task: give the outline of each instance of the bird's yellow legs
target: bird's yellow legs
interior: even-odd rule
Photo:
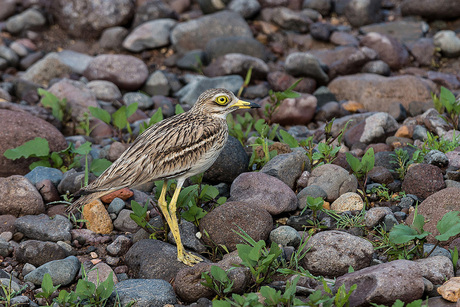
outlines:
[[[197,263],[203,260],[199,257],[185,251],[181,241],[180,233],[176,213],[177,206],[176,208],[177,201],[183,182],[179,180],[176,188],[169,206],[169,211],[165,197],[167,188],[167,181],[165,181],[163,185],[161,193],[158,202],[160,208],[170,228],[176,242],[177,248],[177,260],[182,262],[187,265],[192,266]]]

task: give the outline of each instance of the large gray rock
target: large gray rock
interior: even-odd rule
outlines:
[[[28,241],[21,242],[19,246],[16,250],[15,255],[18,261],[22,263],[29,263],[37,267],[42,265],[50,261],[62,259],[66,257],[67,255],[66,251],[60,246],[56,243],[52,242],[46,242],[35,240],[26,240]]]
[[[72,36],[80,38],[84,37],[95,38],[99,36],[103,30],[115,26],[120,26],[125,24],[132,18],[134,11],[134,3],[129,0],[99,1],[83,0],[59,0],[54,2],[51,7],[54,17],[59,25],[64,29]]]
[[[324,164],[319,166],[312,170],[310,177],[308,181],[308,186],[313,185],[319,186],[326,192],[327,196],[326,201],[332,202],[338,198],[341,195],[348,192],[355,192],[358,186],[357,180],[355,176],[350,174],[343,168],[337,165],[333,164]]]
[[[146,49],[150,49],[163,47],[169,45],[170,39],[169,41],[171,29],[178,23],[172,19],[156,19],[142,24],[137,27],[127,36],[123,42],[123,47],[128,50],[134,52],[139,52]]]
[[[310,77],[316,80],[321,84],[328,83],[329,79],[328,75],[324,71],[317,57],[307,52],[296,52],[292,53],[286,57],[285,66],[286,71],[291,74],[295,76],[301,76]]]
[[[52,219],[43,213],[39,215],[31,215],[23,216],[15,220],[15,226],[17,231],[21,232],[27,237],[33,239],[45,241],[70,241],[71,239],[70,229],[72,228],[71,222],[65,217],[61,215],[57,215]]]
[[[115,286],[116,295],[119,299],[122,306],[125,306],[134,301],[136,307],[162,307],[166,305],[173,305],[177,303],[177,300],[171,284],[164,280],[160,279],[130,279],[119,282]]]
[[[244,173],[236,178],[231,187],[230,193],[231,197],[229,200],[243,202],[249,206],[267,210],[270,214],[274,215],[295,210],[299,204],[296,196],[292,189],[280,180],[264,173],[250,172],[252,173]]]
[[[355,283],[358,288],[352,293],[349,299],[350,306],[368,306],[372,303],[381,304],[390,306],[398,299],[406,303],[422,298],[424,291],[424,283],[420,267],[414,262],[406,260],[397,260],[373,266],[340,276],[336,279],[335,290],[344,284],[347,290]]]
[[[273,226],[273,221],[271,216],[264,208],[249,206],[245,202],[229,201],[208,213],[200,222],[200,229],[201,233],[206,233],[210,236],[203,236],[203,239],[207,245],[224,245],[230,251],[236,250],[236,245],[246,243],[237,233],[241,233],[240,228],[256,241],[267,239]]]
[[[170,244],[162,241],[149,239],[144,239],[135,243],[128,251],[125,256],[125,262],[134,278],[139,278],[154,279],[158,278],[168,281],[174,278],[178,271],[183,268],[187,267],[184,263],[177,261],[177,250],[176,246]]]
[[[445,19],[458,18],[460,15],[460,7],[457,0],[441,0],[437,1],[423,0],[404,0],[401,4],[401,13],[404,15],[415,15],[425,17],[431,19]]]
[[[301,261],[301,265],[315,275],[319,275],[331,277],[337,277],[347,273],[350,266],[357,270],[370,266],[374,250],[372,244],[368,241],[362,238],[344,232],[333,230],[320,232],[311,237],[305,246],[305,250],[308,251],[306,255]]]
[[[369,111],[378,111],[387,112],[392,105],[392,103],[396,100],[402,104],[408,110],[411,102],[416,101],[431,101],[431,92],[435,92],[436,85],[431,81],[419,77],[408,75],[404,75],[392,77],[387,77],[371,74],[356,74],[347,76],[339,77],[331,81],[328,86],[332,93],[336,95],[338,101],[343,100],[350,100],[359,102],[364,105],[365,109]]]
[[[45,212],[45,208],[43,200],[40,194],[33,184],[24,177],[19,175],[15,175],[5,178],[0,178],[0,195],[3,195],[0,199],[0,215],[12,215],[17,217],[30,214],[31,215],[43,213]]]
[[[176,50],[184,52],[183,51],[198,49],[204,49],[208,41],[214,38],[229,36],[233,36],[252,37],[252,33],[249,27],[243,18],[237,13],[230,11],[223,11],[204,16],[196,19],[180,23],[171,31],[171,41]]]
[[[61,78],[68,75],[72,72],[72,68],[62,61],[60,56],[56,52],[52,52],[47,54],[44,58],[38,61],[28,68],[25,72],[21,77],[23,79],[40,85],[47,88],[51,80],[55,78]]]
[[[104,80],[111,81],[119,87],[126,90],[136,90],[140,88],[146,80],[148,76],[148,69],[145,63],[141,60],[133,56],[117,54],[103,54],[95,57],[89,64],[87,68],[84,72],[84,76],[91,80]]]
[[[76,256],[70,256],[64,259],[51,261],[39,267],[28,274],[24,276],[24,280],[32,283],[38,286],[40,286],[46,273],[50,274],[54,286],[55,285],[59,285],[64,286],[69,284],[73,282],[76,276],[80,269],[80,262]]]
[[[301,175],[303,170],[311,171],[310,161],[304,152],[295,151],[291,153],[278,155],[276,156],[267,163],[264,166],[260,171],[261,172],[279,179],[285,183],[293,190],[295,189],[295,185],[297,180]]]

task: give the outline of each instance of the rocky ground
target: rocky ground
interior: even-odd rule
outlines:
[[[391,305],[397,298],[407,302],[429,298],[429,306],[453,305],[438,294],[439,286],[456,275],[448,250],[460,246],[460,240],[454,237],[427,258],[395,261],[378,242],[375,226],[390,228],[400,223],[412,223],[415,204],[426,219],[425,230],[432,233],[427,242],[435,243],[436,223],[449,211],[460,210],[460,150],[427,153],[422,163],[412,165],[401,179],[393,162],[396,148],[414,151],[408,144],[422,146],[428,133],[453,139],[453,126],[440,118],[430,93],[439,94],[441,85],[458,94],[460,89],[460,6],[457,0],[236,0],[229,1],[143,0],[92,1],[88,0],[0,0],[0,247],[2,283],[12,276],[15,289],[27,286],[11,303],[37,306],[46,302],[36,298],[45,273],[50,273],[54,284],[73,291],[84,266],[90,280],[105,279],[111,271],[122,305],[137,299],[136,306],[161,306],[168,304],[208,306],[215,294],[200,284],[200,275],[214,263],[226,269],[239,262],[235,246],[243,241],[234,231],[237,224],[256,241],[277,242],[288,256],[297,249],[307,230],[314,234],[307,243],[308,252],[299,265],[317,276],[337,278],[336,286],[358,284],[350,299],[351,306],[366,306],[372,303]],[[63,150],[72,142],[77,147],[89,140],[93,144],[90,159],[104,158],[114,162],[133,138],[126,130],[119,134],[112,126],[92,117],[89,137],[81,123],[90,107],[98,107],[112,113],[124,106],[138,102],[138,109],[129,118],[134,137],[160,106],[164,117],[173,116],[177,104],[187,111],[206,88],[223,87],[236,92],[243,86],[242,98],[269,106],[269,91],[283,91],[300,78],[298,97],[285,99],[270,118],[261,109],[251,115],[278,124],[298,140],[313,136],[315,143],[325,141],[325,123],[334,119],[331,130],[333,137],[345,128],[340,152],[334,162],[313,167],[304,150],[275,142],[278,155],[258,171],[250,171],[249,162],[256,131],[241,143],[232,137],[216,163],[204,175],[203,182],[214,185],[227,200],[223,205],[204,206],[209,213],[199,221],[199,228],[184,219],[181,226],[186,248],[205,257],[205,262],[190,268],[176,261],[176,247],[160,233],[155,241],[130,218],[132,200],[149,204],[151,223],[161,228],[163,222],[154,207],[153,186],[126,191],[102,200],[109,207],[96,217],[107,216],[104,227],[86,229],[80,220],[64,215],[65,205],[56,202],[77,193],[85,174],[82,167],[63,169],[40,167],[30,170],[31,159],[8,160],[3,153],[37,137],[47,138],[51,152]],[[368,187],[386,185],[389,197],[369,193],[367,207],[359,193],[361,180],[352,173],[344,152],[360,157],[371,147],[375,152],[375,168],[369,173]],[[320,214],[322,230],[311,226],[312,212],[300,215],[308,196],[323,198],[332,210],[356,218],[355,227],[340,227],[330,215]],[[68,111],[61,122],[40,100],[39,87],[66,101]],[[231,270],[235,293],[247,292],[252,280],[245,269]],[[223,257],[214,246],[225,245],[230,254]],[[303,279],[301,286],[312,288],[318,285]],[[251,66],[252,70],[250,84],[243,83]]]

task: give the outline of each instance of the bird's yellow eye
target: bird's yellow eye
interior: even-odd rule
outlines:
[[[218,96],[216,99],[216,103],[220,104],[221,105],[225,105],[229,102],[229,98],[226,96]]]

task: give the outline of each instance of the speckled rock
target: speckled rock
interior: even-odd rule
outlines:
[[[38,215],[28,215],[16,219],[15,224],[16,230],[22,232],[27,238],[45,241],[69,241],[71,238],[70,230],[72,226],[71,222],[65,216],[57,215],[52,218],[44,214],[40,214]]]
[[[422,199],[424,199],[433,194],[445,188],[446,187],[442,173],[441,169],[438,167],[430,164],[426,164],[422,163],[413,166],[409,168],[403,181],[402,188],[406,193],[413,194]]]
[[[348,269],[351,265],[356,271],[364,268],[370,266],[372,260],[373,248],[372,244],[368,241],[362,238],[344,232],[333,230],[318,233],[312,236],[305,246],[305,250],[308,250],[306,257],[302,259],[301,264],[304,268],[308,269],[312,274],[333,277],[338,277],[348,272]]]
[[[148,76],[148,70],[146,64],[140,60],[130,55],[108,54],[103,54],[95,57],[90,63],[84,73],[84,76],[91,80],[104,80],[111,81],[119,87],[126,90],[136,90],[140,88],[146,80]]]
[[[19,216],[40,214],[45,212],[45,208],[43,200],[40,194],[35,187],[24,176],[14,175],[9,177],[3,178],[0,177],[0,215],[12,215],[17,217]]]
[[[204,16],[196,19],[180,23],[171,31],[171,42],[178,51],[182,51],[198,49],[204,49],[207,42],[214,38],[224,36],[235,36],[252,37],[251,30],[243,18],[237,13],[229,11],[223,11]]]
[[[357,178],[353,175],[350,175],[345,169],[337,165],[333,164],[325,164],[319,166],[312,170],[310,177],[308,181],[308,186],[312,185],[316,185],[321,187],[327,194],[326,201],[332,202],[338,198],[341,195],[348,192],[355,192],[358,186]]]
[[[3,109],[0,112],[0,131],[2,131],[2,137],[0,141],[0,177],[5,177],[13,175],[24,175],[30,172],[29,165],[37,159],[32,158],[26,159],[22,158],[17,160],[12,161],[4,156],[4,152],[8,149],[16,148],[26,142],[38,137],[45,138],[48,142],[51,151],[59,151],[67,148],[67,143],[61,132],[49,123],[37,117],[33,116],[26,112],[20,112]]]
[[[124,306],[134,301],[136,302],[136,306],[143,307],[151,306],[152,307],[161,307],[167,305],[172,305],[177,303],[177,300],[171,284],[166,281],[159,279],[129,279],[120,282],[115,285],[115,290],[120,300],[120,304]]]
[[[339,196],[331,205],[331,210],[333,210],[339,212],[358,210],[362,210],[364,206],[364,203],[360,195],[356,193],[352,192],[348,192]]]
[[[348,290],[353,284],[357,284],[357,288],[350,296],[349,301],[350,305],[357,306],[368,305],[372,303],[387,305],[392,305],[398,299],[404,302],[410,302],[422,298],[424,291],[424,281],[419,266],[414,262],[406,260],[397,260],[377,265],[366,268],[338,277],[335,285],[335,289],[344,284]]]
[[[297,180],[300,176],[303,170],[311,170],[310,162],[308,158],[304,152],[297,151],[290,153],[284,154],[280,154],[276,156],[267,163],[264,166],[260,171],[261,172],[279,179],[288,185],[291,189],[295,190],[295,184]]]
[[[203,239],[207,245],[212,244],[224,244],[230,252],[236,249],[236,244],[244,243],[243,239],[235,233],[240,231],[238,227],[242,229],[256,241],[267,239],[273,226],[273,221],[269,213],[264,208],[253,206],[249,206],[246,202],[240,201],[229,201],[208,213],[201,221],[199,226],[201,233],[207,232],[209,236],[203,236]]]
[[[271,214],[276,215],[285,212],[293,211],[297,208],[298,202],[296,195],[284,182],[276,178],[263,173],[251,172],[253,173],[244,173],[236,178],[231,187],[230,193],[231,197],[230,200],[244,203],[251,207],[263,209],[267,210]]]

